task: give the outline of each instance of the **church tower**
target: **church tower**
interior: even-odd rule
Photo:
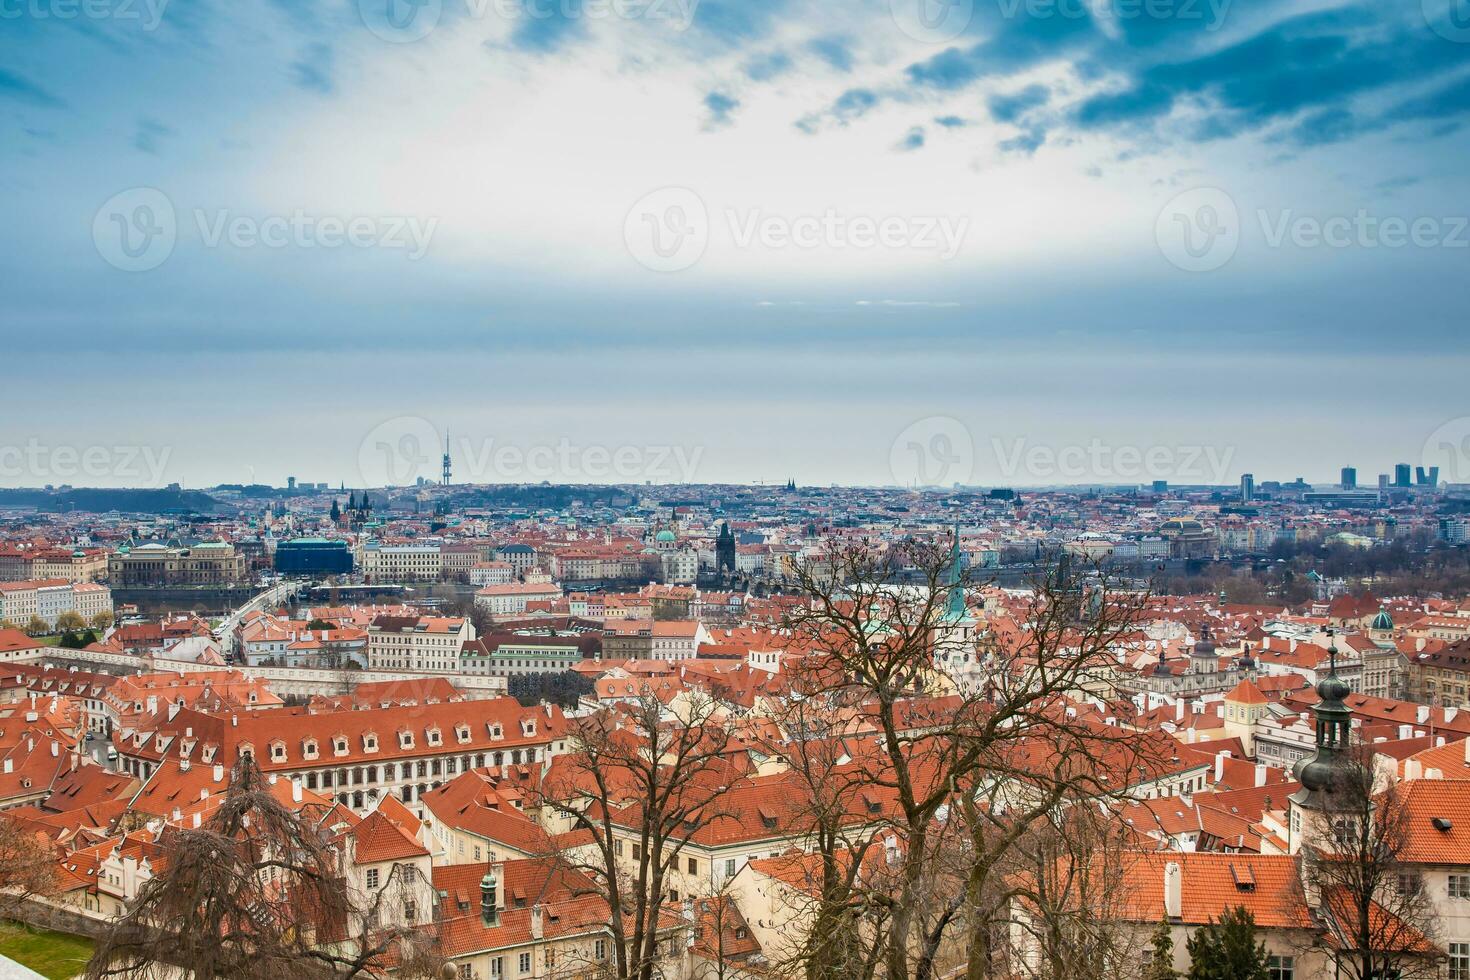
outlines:
[[[1330,822],[1334,814],[1342,810],[1347,802],[1340,791],[1343,780],[1352,776],[1353,761],[1349,757],[1352,710],[1344,703],[1352,688],[1336,674],[1337,650],[1334,639],[1329,641],[1330,673],[1316,686],[1320,701],[1314,708],[1316,746],[1314,756],[1298,763],[1294,774],[1303,787],[1288,797],[1289,809],[1288,843],[1290,853],[1297,853],[1305,841]]]

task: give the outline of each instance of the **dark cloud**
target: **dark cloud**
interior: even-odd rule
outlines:
[[[844,38],[836,36],[823,36],[807,42],[807,49],[833,68],[843,72],[851,71],[854,65],[853,57],[848,41]]]
[[[925,144],[925,129],[917,126],[910,129],[895,146],[895,150],[902,152],[911,152],[922,148]]]
[[[1050,94],[1049,90],[1045,85],[1033,84],[1016,92],[991,95],[988,101],[988,107],[992,118],[997,122],[1008,123],[1014,122],[1028,111],[1046,104]]]
[[[777,50],[759,54],[746,61],[742,69],[747,77],[754,81],[761,82],[767,81],[784,74],[792,68],[792,59],[783,51]]]

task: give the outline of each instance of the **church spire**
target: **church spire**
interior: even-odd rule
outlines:
[[[964,620],[968,615],[968,606],[963,582],[962,555],[960,547],[960,527],[957,521],[953,533],[953,538],[947,577],[948,593],[946,615],[951,620]]]
[[[1298,764],[1295,774],[1304,788],[1292,797],[1298,803],[1309,808],[1325,809],[1330,802],[1327,798],[1351,764],[1348,755],[1351,732],[1351,709],[1344,703],[1352,688],[1337,673],[1337,649],[1335,639],[1329,632],[1329,673],[1316,687],[1320,701],[1312,708],[1315,721],[1315,751],[1313,757]]]

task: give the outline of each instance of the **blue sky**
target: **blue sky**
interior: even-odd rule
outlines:
[[[868,0],[821,4],[752,0],[235,0],[0,0],[0,159],[12,232],[0,240],[0,325],[21,425],[8,441],[77,447],[131,443],[170,449],[169,478],[192,484],[287,476],[361,482],[360,444],[386,420],[420,417],[481,444],[700,447],[699,480],[893,483],[894,440],[923,419],[957,419],[973,441],[976,482],[1033,482],[1002,468],[994,445],[1215,448],[1230,473],[1327,479],[1346,462],[1371,475],[1400,459],[1419,463],[1436,430],[1465,416],[1470,80],[1470,12],[1444,0],[1392,4],[1218,0]],[[50,474],[0,468],[0,485],[33,484]]]

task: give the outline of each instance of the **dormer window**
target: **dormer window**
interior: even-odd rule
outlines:
[[[489,725],[490,737],[497,740],[503,738],[503,731],[502,726],[498,723]]]
[[[471,733],[468,725],[462,724],[456,727],[456,736],[457,740],[460,744],[464,744],[470,742]]]
[[[306,739],[303,743],[303,757],[306,759],[315,759],[318,755],[318,742],[314,739]]]
[[[344,756],[348,754],[348,742],[345,736],[339,735],[333,738],[333,751],[336,756]]]
[[[243,760],[253,760],[254,751],[253,746],[249,743],[243,743],[238,748],[239,757]]]
[[[270,748],[270,757],[273,762],[284,762],[286,759],[286,747],[284,742],[276,741],[271,743]]]
[[[522,731],[524,736],[529,737],[533,737],[536,733],[536,723],[534,719],[522,721]]]
[[[432,728],[427,730],[426,734],[428,746],[438,746],[442,744],[442,732],[437,728]]]
[[[408,731],[402,731],[398,732],[400,749],[409,749],[414,747],[414,737],[412,732]]]
[[[363,735],[363,747],[365,752],[376,752],[378,748],[378,741],[375,733],[367,733]]]

